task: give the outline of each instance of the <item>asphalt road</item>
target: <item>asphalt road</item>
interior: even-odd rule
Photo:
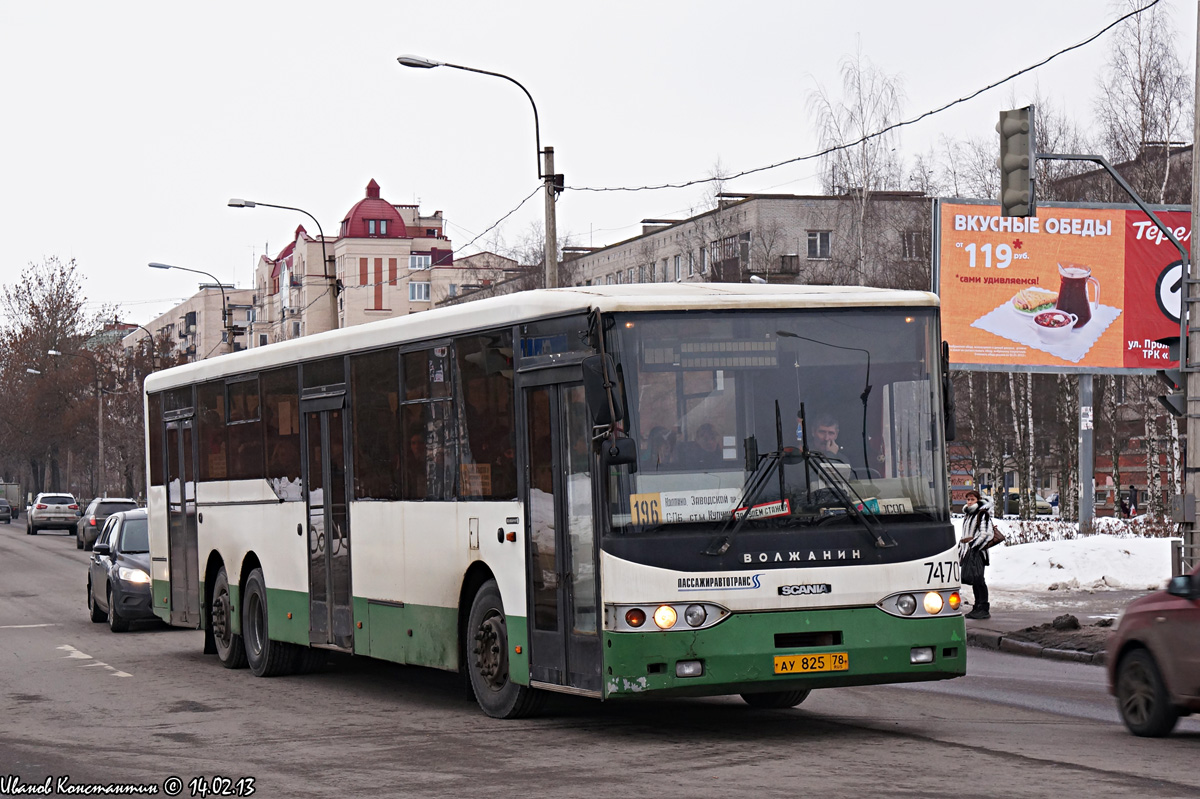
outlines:
[[[736,794],[754,797],[855,796],[1196,797],[1200,786],[1194,765],[1200,746],[1200,722],[1185,718],[1171,739],[1135,739],[1119,723],[1099,667],[970,649],[968,677],[941,683],[816,691],[799,709],[754,711],[735,698],[604,704],[564,697],[540,718],[514,722],[490,720],[468,699],[455,675],[337,656],[321,674],[258,680],[245,670],[229,671],[201,652],[202,633],[150,625],[121,635],[89,621],[84,602],[87,556],[64,534],[25,535],[23,527],[0,525],[0,796],[7,776],[16,775],[25,786],[65,777],[75,786],[112,783],[153,786],[161,797],[169,778],[178,776],[183,796],[200,795],[198,779],[225,778],[215,786],[263,797],[401,796],[703,797]]]

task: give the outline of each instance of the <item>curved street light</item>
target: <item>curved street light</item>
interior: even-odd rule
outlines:
[[[204,275],[212,279],[221,292],[222,298],[222,327],[223,331],[222,336],[224,342],[232,344],[229,334],[228,308],[225,291],[223,283],[210,273],[200,270],[174,265],[155,262],[150,262],[147,267],[166,270],[173,269]]]
[[[328,269],[328,260],[325,237],[319,221],[312,213],[300,208],[236,198],[232,198],[227,202],[227,207],[244,208],[253,208],[260,206],[295,211],[306,215],[316,224],[320,238],[322,253],[322,274],[326,280],[336,280],[336,275],[330,276]],[[337,327],[338,313],[336,284],[332,284],[331,296],[333,307],[333,314],[331,320],[333,329]]]
[[[529,100],[533,109],[535,128],[535,140],[538,177],[545,181],[545,223],[546,231],[545,254],[545,280],[546,288],[558,287],[555,200],[557,192],[561,190],[562,181],[560,176],[554,174],[553,147],[542,147],[540,141],[540,127],[537,109],[531,94],[520,82],[505,74],[435,60],[407,53],[396,58],[400,65],[412,68],[428,69],[440,66],[502,78],[514,84],[523,91]],[[542,169],[542,157],[546,166]]]
[[[97,473],[97,495],[104,496],[104,469],[103,400],[104,389],[101,384],[100,373],[101,363],[93,357],[77,353],[69,353],[50,348],[46,353],[51,356],[60,357],[64,356],[78,358],[93,363],[95,370],[95,382],[97,401],[98,452]]]

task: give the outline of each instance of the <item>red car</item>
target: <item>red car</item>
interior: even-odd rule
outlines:
[[[1165,589],[1136,599],[1125,609],[1107,643],[1106,666],[1110,693],[1116,697],[1120,714],[1127,728],[1136,736],[1163,737],[1173,729],[1179,717],[1200,710],[1200,569],[1199,565],[1191,574],[1173,578]]]

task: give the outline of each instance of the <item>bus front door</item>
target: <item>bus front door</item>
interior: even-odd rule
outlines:
[[[308,523],[310,644],[349,651],[353,644],[350,574],[350,544],[346,500],[346,478],[342,396],[303,402],[306,455],[304,480]]]
[[[168,534],[170,595],[170,623],[181,626],[199,626],[201,619],[200,609],[195,470],[193,456],[195,443],[193,418],[180,418],[166,423],[165,443],[166,447]]]
[[[536,386],[525,390],[527,507],[526,529],[530,532],[527,569],[529,577],[529,619],[531,679],[536,683],[590,693],[601,691],[601,647],[599,629],[596,542],[593,523],[592,460],[590,441],[591,424],[581,383]]]

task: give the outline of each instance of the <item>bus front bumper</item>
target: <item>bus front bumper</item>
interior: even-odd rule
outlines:
[[[705,696],[947,679],[966,674],[966,642],[964,618],[959,613],[942,617],[900,618],[871,607],[842,609],[736,613],[713,627],[696,631],[606,632],[604,647],[604,697],[621,698],[643,695]],[[839,670],[777,672],[777,657],[787,658],[786,666],[793,669],[838,666]],[[831,645],[789,645],[813,640],[831,641]],[[810,656],[827,654],[822,660]]]

